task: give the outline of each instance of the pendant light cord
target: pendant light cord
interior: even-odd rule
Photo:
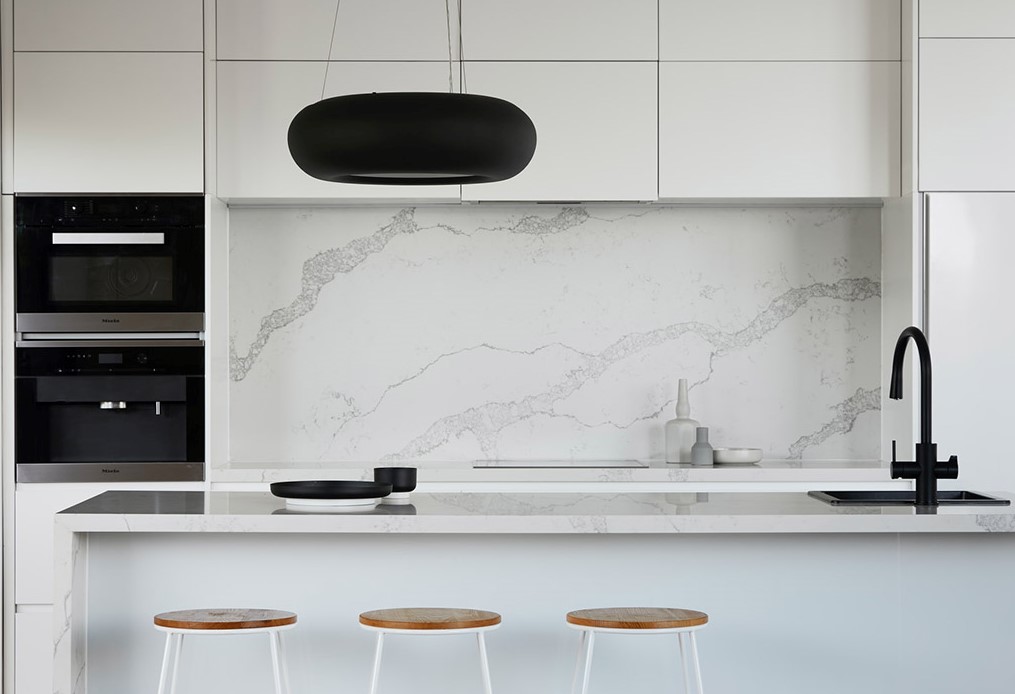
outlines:
[[[458,8],[459,50],[460,72],[461,90],[462,94],[467,93],[467,88],[465,70],[464,45],[462,27],[462,0],[458,0],[457,3]]]
[[[448,49],[448,69],[449,93],[454,93],[453,78],[453,67],[452,44],[450,9],[449,0],[445,0],[446,17]]]
[[[337,0],[332,32],[325,72],[324,79],[322,86],[320,101],[324,99],[325,92],[332,54],[337,29],[337,25],[341,0]]]

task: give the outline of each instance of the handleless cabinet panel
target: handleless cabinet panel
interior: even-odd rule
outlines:
[[[807,63],[797,62],[741,63],[660,63],[660,198],[767,197],[885,197],[900,194],[900,76],[898,63]]]
[[[14,599],[17,604],[52,604],[54,600],[53,568],[54,514],[104,491],[96,485],[83,485],[76,487],[44,485],[22,485],[15,494],[15,582]]]
[[[920,39],[919,101],[919,189],[927,191],[1015,191],[1015,83],[1011,77],[1015,63],[1015,39]]]
[[[259,199],[323,198],[375,200],[398,199],[460,200],[460,186],[386,186],[331,183],[313,178],[299,169],[288,152],[287,135],[291,120],[304,107],[320,99],[325,78],[326,62],[223,61],[218,63],[217,87],[218,91],[218,196],[227,200]],[[389,62],[367,63],[332,63],[328,72],[325,96],[381,91],[448,91],[448,66],[441,63],[405,63]]]
[[[1015,37],[1015,3],[1010,0],[963,0],[959,2],[952,0],[919,0],[919,33],[921,37]]]
[[[900,0],[721,0],[659,0],[659,53],[662,60],[900,60]]]
[[[520,174],[507,181],[463,187],[463,200],[546,201],[653,200],[657,197],[656,162],[657,149],[656,126],[657,64],[630,62],[624,63],[468,63],[465,80],[469,91],[507,99],[525,111],[535,124],[538,140],[532,161]]]
[[[14,0],[15,51],[203,51],[203,1],[198,0]]]
[[[423,60],[448,61],[448,13],[444,2],[428,0],[301,0],[217,0],[217,48],[219,60],[327,60],[331,49],[331,60]],[[457,58],[457,1],[450,4],[453,53]]]
[[[14,192],[203,192],[203,62],[201,53],[16,53],[14,56]]]
[[[53,617],[52,608],[44,608],[37,611],[15,613],[15,636],[13,649],[14,653],[15,691],[19,694],[50,694],[53,690]]]
[[[657,0],[626,0],[622,2],[589,2],[585,0],[511,0],[463,0],[462,31],[465,60],[655,60],[657,56]]]

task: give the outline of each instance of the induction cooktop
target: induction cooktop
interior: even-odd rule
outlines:
[[[615,468],[635,468],[648,467],[647,462],[631,459],[625,460],[479,460],[473,462],[473,468]]]

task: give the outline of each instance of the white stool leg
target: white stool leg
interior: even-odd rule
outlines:
[[[691,659],[693,667],[694,680],[696,685],[696,690],[697,694],[703,694],[703,688],[697,650],[695,634],[693,631],[688,633]]]
[[[376,646],[374,662],[370,690],[370,694],[376,694],[378,686],[378,681],[382,655],[384,632],[378,632]]]
[[[484,688],[485,694],[492,694],[492,687],[485,644],[484,636],[483,632],[477,632],[477,637]]]
[[[685,632],[678,632],[677,635],[679,646],[681,667],[684,685],[684,690],[685,694],[692,694],[691,685],[691,680],[690,665],[688,655],[689,646],[688,648],[685,643],[688,634]]]
[[[175,643],[173,658],[171,681],[170,694],[175,694],[178,677],[178,673],[180,658],[182,652],[183,638],[183,633],[173,633],[171,635]]]
[[[287,660],[287,656],[285,646],[284,634],[281,632],[276,632],[276,636],[279,653],[281,670],[282,681],[285,694],[290,694],[291,690],[290,687]]]
[[[173,647],[173,638],[171,633],[167,633],[162,666],[159,682],[158,694],[166,694],[170,676],[170,666]]]
[[[282,680],[280,658],[277,638],[278,632],[269,632],[268,634],[270,645],[275,691],[276,694],[284,694]]]
[[[595,633],[589,630],[587,641],[586,659],[585,664],[581,694],[587,694],[594,646],[594,641]]]
[[[588,633],[586,630],[581,630],[574,671],[571,690],[571,694],[576,694],[579,673],[581,669],[582,661],[582,657],[584,653],[586,640]]]

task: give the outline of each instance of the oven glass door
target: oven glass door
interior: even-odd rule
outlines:
[[[17,305],[19,313],[60,313],[203,312],[203,239],[199,231],[177,230],[134,232],[69,232],[29,229],[18,235]]]

